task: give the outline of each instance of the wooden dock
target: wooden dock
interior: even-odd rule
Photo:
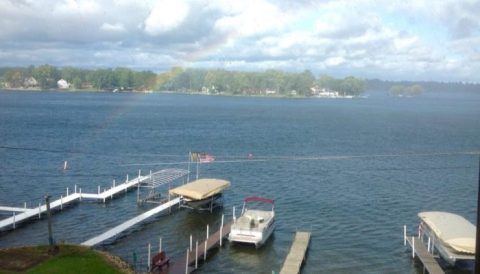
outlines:
[[[113,199],[113,197],[119,193],[128,191],[130,189],[140,184],[145,181],[150,179],[150,175],[143,176],[139,175],[138,177],[129,181],[127,176],[125,183],[115,185],[115,182],[110,189],[100,192],[100,186],[98,189],[98,193],[94,194],[87,193],[83,193],[80,187],[77,192],[77,186],[75,185],[73,193],[69,193],[68,187],[65,196],[61,195],[60,198],[50,203],[50,209],[53,211],[60,209],[74,202],[80,201],[83,199],[93,199],[105,201],[107,198]],[[39,204],[38,207],[32,208],[28,208],[25,206],[24,208],[1,206],[0,210],[13,212],[12,216],[2,220],[0,220],[0,231],[3,230],[15,229],[18,223],[37,217],[40,219],[42,214],[44,214],[47,210],[46,204]]]
[[[279,274],[296,274],[300,273],[300,270],[303,262],[309,245],[311,234],[310,232],[305,232],[297,231],[293,242],[288,255],[285,260],[282,268]]]
[[[425,269],[431,274],[444,274],[443,269],[439,265],[437,261],[431,253],[426,249],[424,244],[420,238],[414,236],[410,237],[404,236],[404,245],[408,242],[412,249],[412,257],[417,256],[423,264]]]
[[[172,274],[184,274],[193,272],[198,266],[198,262],[207,258],[205,252],[220,245],[220,240],[225,238],[230,232],[231,227],[233,222],[224,225],[222,229],[217,231],[211,235],[204,241],[198,244],[198,250],[196,246],[192,246],[191,250],[185,252],[185,256],[172,260],[170,266],[165,273]]]

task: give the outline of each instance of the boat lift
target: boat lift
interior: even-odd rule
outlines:
[[[182,182],[182,184],[186,184],[186,178],[183,178],[183,181],[179,180],[184,176],[190,174],[188,170],[173,168],[158,171],[153,173],[150,171],[149,179],[145,181],[141,184],[137,185],[137,203],[140,204],[147,203],[151,203],[160,204],[170,200],[170,194],[168,190],[170,190],[174,182],[178,180]],[[168,185],[168,188],[166,192],[167,197],[163,197],[160,188]]]

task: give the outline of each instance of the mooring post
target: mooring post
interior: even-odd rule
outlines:
[[[128,183],[129,179],[129,175],[127,173],[126,178],[126,183]]]
[[[159,237],[159,253],[163,252],[162,251],[162,237]]]
[[[431,239],[432,238],[428,237],[427,250],[430,254],[431,243]]]
[[[40,220],[41,218],[41,203],[39,203],[38,210],[39,208],[38,214]]]
[[[140,184],[137,184],[137,203],[139,203],[140,197],[139,199],[140,195]]]
[[[207,241],[208,241],[206,238],[204,245],[204,263],[206,261],[207,253]]]
[[[195,255],[195,269],[199,268],[198,267],[198,240],[196,240],[196,244]]]
[[[416,237],[412,236],[412,258],[416,257],[415,256],[415,238]]]
[[[77,185],[75,183],[74,188],[74,193],[77,193]]]
[[[192,251],[193,245],[192,247],[193,243],[192,234],[190,236],[190,252]]]
[[[222,247],[223,231],[224,218],[224,214],[222,214],[221,223],[220,230],[220,234],[219,238],[220,236],[219,243],[220,247]]]
[[[153,180],[152,176],[152,172],[150,169],[150,176],[149,174],[150,179],[150,182],[154,181]]]
[[[27,202],[24,202],[24,208],[25,210],[27,206]]]
[[[207,241],[209,237],[209,224],[207,224],[206,237]]]
[[[15,229],[15,228],[16,223],[15,225],[16,220],[16,216],[14,211],[13,214],[13,229]]]
[[[79,192],[80,196],[79,197],[80,201],[82,201],[82,190],[83,189],[79,188]]]
[[[148,263],[147,261],[148,267],[148,268],[149,273],[151,269],[151,245],[152,244],[148,243]]]
[[[235,207],[235,206],[233,206],[233,220],[235,224],[236,221]]]
[[[406,242],[407,238],[406,233],[406,225],[404,225],[404,246],[406,246]]]
[[[100,194],[100,185],[98,185],[98,194]]]
[[[112,184],[114,188],[116,184],[115,182],[115,179],[113,179],[113,183]]]
[[[186,265],[185,274],[188,274],[189,257],[189,251],[187,248],[186,261]]]
[[[66,191],[66,196],[69,196],[69,188],[67,186]]]
[[[141,174],[141,170],[139,168],[138,175],[138,181],[140,181]]]
[[[48,194],[45,198],[47,212],[48,228],[48,237],[50,249],[52,252],[54,249],[54,245],[52,228],[52,224],[50,206],[50,197]]]
[[[60,198],[61,211],[62,209],[63,211],[63,193]]]

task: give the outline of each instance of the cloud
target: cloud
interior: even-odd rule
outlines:
[[[149,15],[145,20],[145,25],[144,29],[146,33],[153,36],[160,35],[173,30],[183,23],[187,16],[189,12],[189,7],[186,3],[181,0],[165,0],[161,1],[158,1],[155,6],[151,11]]]
[[[239,1],[217,0],[146,0],[142,1],[124,0],[70,0],[20,1],[0,0],[0,64],[5,65],[37,65],[47,63],[63,66],[98,67],[124,66],[161,71],[179,65],[210,68],[215,67],[248,70],[260,70],[269,68],[300,71],[308,68],[316,74],[325,73],[337,76],[355,75],[361,77],[373,77],[389,79],[452,80],[480,81],[480,55],[478,50],[480,31],[480,2],[471,0],[447,0],[436,3],[424,0],[387,1],[367,0],[352,1],[342,0],[309,1],[273,0],[249,0]]]

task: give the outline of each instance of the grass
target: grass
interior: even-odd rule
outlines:
[[[60,245],[58,251],[53,254],[48,254],[48,246],[25,247],[2,250],[0,250],[0,273],[4,274],[19,273],[37,274],[46,273],[52,274],[103,273],[107,274],[126,273],[131,272],[126,264],[116,257],[87,248],[73,245]]]

